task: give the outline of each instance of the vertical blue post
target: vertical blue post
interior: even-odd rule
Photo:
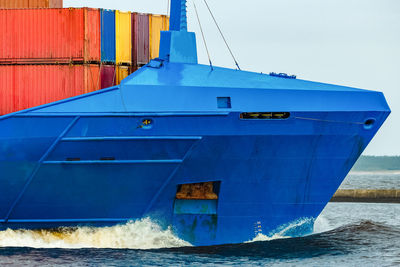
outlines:
[[[171,0],[171,8],[170,27],[169,31],[165,32],[161,32],[160,51],[160,58],[167,61],[177,63],[182,63],[197,64],[197,55],[196,38],[194,32],[187,32],[187,5],[186,7],[187,0]]]
[[[169,31],[187,31],[187,9],[186,4],[187,0],[172,0],[171,2],[171,6],[170,27]]]

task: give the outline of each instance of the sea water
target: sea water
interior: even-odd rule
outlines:
[[[292,238],[286,234],[296,225],[290,225],[271,236],[263,235],[242,244],[205,247],[195,247],[176,237],[170,229],[163,229],[148,218],[113,227],[99,228],[84,227],[76,228],[67,228],[57,233],[46,231],[17,231],[9,230],[0,232],[0,266],[53,266],[57,265],[74,266],[161,266],[169,265],[178,266],[236,266],[273,265],[342,266],[393,266],[400,265],[400,204],[340,203],[329,203],[315,223],[314,234],[299,238]],[[344,182],[343,188],[364,188],[365,176],[374,182],[373,174],[359,173]],[[397,174],[382,173],[384,177],[396,189],[399,181]],[[374,186],[386,188],[385,183],[376,182]]]
[[[340,187],[340,189],[400,189],[400,170],[398,171],[386,171],[364,172],[360,171],[354,172],[350,172]]]

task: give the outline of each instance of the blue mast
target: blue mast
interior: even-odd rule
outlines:
[[[171,5],[170,27],[169,31],[187,31],[187,19],[186,0],[172,0]]]
[[[196,40],[195,33],[187,31],[187,8],[186,4],[187,0],[171,0],[171,8],[170,27],[169,31],[165,31],[161,32],[160,51],[160,58],[166,60],[170,62],[181,63],[197,64],[197,53]]]

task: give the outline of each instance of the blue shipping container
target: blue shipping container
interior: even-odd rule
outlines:
[[[101,12],[101,62],[109,62],[116,63],[116,58],[115,37],[116,39],[115,30],[115,11],[111,10],[102,9]]]

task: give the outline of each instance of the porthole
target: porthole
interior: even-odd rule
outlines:
[[[147,129],[151,129],[153,126],[154,122],[153,120],[149,118],[144,118],[146,119],[142,119],[138,128]]]
[[[373,128],[374,125],[376,121],[374,118],[368,118],[366,121],[365,119],[364,126],[365,129],[369,129]]]

